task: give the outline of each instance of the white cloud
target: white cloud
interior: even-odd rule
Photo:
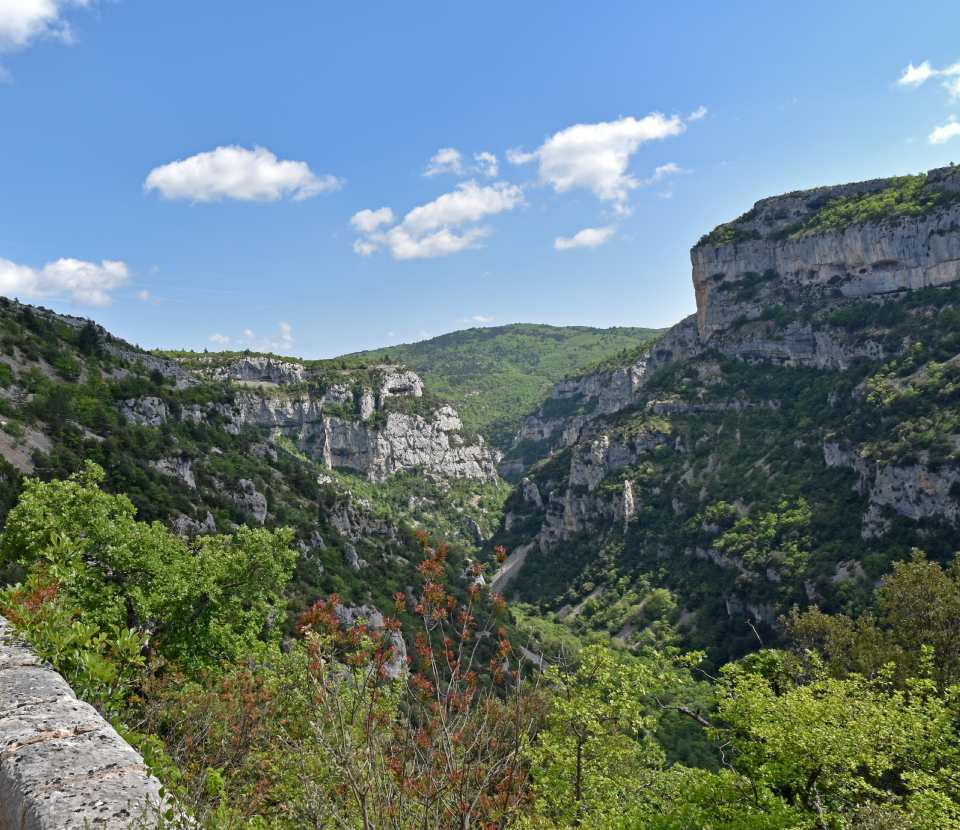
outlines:
[[[256,147],[252,150],[237,146],[221,146],[212,151],[205,152],[155,168],[147,176],[144,185],[145,191],[156,190],[166,199],[188,199],[199,202],[218,201],[227,198],[245,201],[275,201],[287,196],[297,201],[342,187],[344,181],[332,175],[316,176],[303,161],[280,160],[266,148]]]
[[[491,232],[488,228],[463,226],[512,209],[523,202],[522,189],[505,181],[483,186],[472,180],[459,183],[455,190],[410,210],[399,224],[388,229],[384,227],[385,222],[373,222],[372,217],[388,209],[382,208],[378,211],[360,211],[354,218],[363,215],[362,221],[353,225],[359,230],[371,227],[364,237],[354,242],[354,249],[359,255],[368,256],[382,246],[387,248],[395,259],[401,260],[444,256],[470,248]]]
[[[430,160],[427,167],[424,172],[424,176],[428,177],[448,173],[459,175],[463,173],[462,158],[460,152],[454,148],[440,148]]]
[[[920,86],[932,77],[938,74],[938,71],[933,69],[929,61],[924,61],[919,66],[915,66],[911,63],[905,68],[902,75],[897,81],[898,85],[914,87]]]
[[[898,85],[916,88],[922,85],[932,78],[939,77],[944,79],[943,86],[951,99],[960,99],[960,62],[947,66],[942,69],[937,69],[932,66],[929,61],[923,61],[919,66],[915,66],[911,63],[904,70],[897,82]]]
[[[231,341],[231,337],[218,333],[213,333],[209,335],[209,341],[215,344],[220,346],[224,346],[228,345]]]
[[[495,317],[481,314],[474,314],[464,319],[464,322],[471,322],[479,324],[488,324],[494,322]]]
[[[139,300],[143,302],[150,302],[152,298],[150,293],[147,289],[142,289],[137,292],[135,296]]]
[[[239,342],[243,347],[259,351],[289,352],[294,343],[293,330],[290,323],[282,321],[277,324],[277,331],[270,336],[259,336],[250,328],[243,329],[242,338],[233,339],[225,335],[219,334],[209,336],[212,341],[224,345],[230,342]]]
[[[929,134],[928,139],[931,144],[941,144],[946,142],[955,137],[960,136],[960,122],[952,119],[945,124],[937,127]]]
[[[371,233],[381,226],[393,224],[395,218],[392,210],[388,207],[383,207],[376,210],[366,209],[359,211],[352,216],[350,221],[352,226],[358,231],[362,233]]]
[[[38,268],[22,265],[0,258],[0,295],[36,299],[55,296],[65,296],[77,304],[95,306],[106,306],[112,302],[111,292],[127,283],[129,275],[127,267],[124,262],[104,260],[99,264],[68,258],[62,258]]]
[[[689,173],[690,171],[681,167],[677,163],[670,162],[656,167],[652,176],[644,180],[643,183],[649,185],[655,184],[670,176]]]
[[[521,188],[503,181],[483,187],[471,180],[459,184],[456,190],[442,195],[429,203],[414,208],[405,215],[402,226],[413,233],[421,233],[443,227],[458,227],[467,222],[476,221],[490,215],[509,210],[521,203],[523,199]]]
[[[555,250],[564,251],[579,248],[593,248],[603,245],[612,238],[616,230],[613,225],[599,228],[584,228],[571,237],[557,237],[554,242]]]
[[[687,116],[687,122],[695,122],[702,119],[708,114],[708,110],[706,106],[701,105]]]
[[[490,234],[490,230],[486,228],[475,228],[459,232],[444,228],[422,236],[413,236],[401,226],[393,229],[386,236],[386,242],[394,259],[401,260],[435,258],[460,252],[474,246],[476,242]]]
[[[247,328],[243,330],[243,334],[245,338],[249,339],[253,339],[254,337],[254,333],[251,328]]]
[[[0,50],[11,50],[28,46],[32,40],[44,37],[53,37],[68,42],[72,39],[70,26],[63,16],[66,9],[70,7],[85,7],[89,5],[89,0],[3,0],[0,4]]]
[[[499,172],[499,167],[496,155],[486,151],[474,153],[474,159],[477,163],[476,172],[489,178],[494,178],[498,176]]]
[[[448,146],[439,150],[432,156],[424,172],[424,176],[430,177],[442,174],[452,174],[456,176],[464,176],[477,174],[490,178],[496,178],[499,173],[499,167],[496,155],[487,151],[477,152],[473,154],[474,165],[464,165],[463,156],[459,150]]]
[[[593,192],[601,200],[614,202],[618,209],[624,209],[629,191],[643,184],[627,172],[630,158],[642,144],[680,134],[687,128],[680,116],[668,117],[654,111],[643,118],[625,117],[615,121],[590,124],[578,124],[557,132],[530,154],[517,149],[508,150],[507,157],[512,164],[524,164],[537,160],[539,167],[539,180],[560,193],[576,188],[584,188]]]

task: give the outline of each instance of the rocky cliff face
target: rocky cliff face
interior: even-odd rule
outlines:
[[[951,197],[960,194],[960,168],[951,167],[929,171],[922,190],[944,195],[943,207],[914,215],[894,215],[837,227],[808,227],[820,211],[841,199],[854,205],[857,199],[890,190],[898,180],[884,179],[799,192],[761,200],[748,213],[705,238],[691,251],[698,331],[703,343],[741,317],[756,319],[774,302],[825,304],[839,297],[861,297],[950,284],[960,279],[960,201]]]
[[[420,407],[422,412],[395,411],[397,399],[423,400],[423,381],[416,373],[390,366],[378,367],[374,376],[363,381],[319,382],[304,365],[260,356],[245,356],[231,363],[201,369],[202,374],[218,381],[238,384],[231,403],[212,402],[181,407],[175,416],[161,397],[148,396],[122,401],[121,412],[130,422],[157,427],[174,417],[185,422],[215,424],[234,436],[247,426],[290,439],[298,449],[331,469],[345,469],[360,473],[375,481],[382,481],[400,472],[418,471],[441,478],[464,478],[495,482],[498,478],[496,466],[500,454],[486,447],[481,436],[473,444],[464,439],[462,422],[454,409],[447,405]],[[163,471],[185,478],[183,474],[164,464]]]
[[[691,253],[697,313],[673,328],[631,365],[590,374],[557,385],[542,408],[524,422],[515,445],[533,447],[533,465],[508,502],[498,541],[511,553],[495,585],[529,600],[553,599],[562,611],[590,598],[601,601],[610,572],[623,579],[645,568],[648,579],[668,585],[694,610],[684,615],[696,628],[718,630],[717,613],[730,620],[728,634],[744,615],[769,626],[790,603],[837,603],[859,582],[866,586],[910,545],[950,554],[960,522],[960,414],[955,393],[960,380],[960,168],[945,168],[920,177],[876,181],[795,193],[759,202],[748,214],[703,238]],[[756,540],[743,552],[736,546],[747,538]]]

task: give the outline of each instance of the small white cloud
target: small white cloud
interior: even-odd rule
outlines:
[[[944,88],[946,89],[951,100],[955,100],[960,99],[960,76],[944,82]]]
[[[266,148],[256,147],[252,150],[237,146],[221,146],[212,151],[205,152],[155,168],[147,176],[144,185],[146,191],[156,190],[166,199],[187,199],[198,202],[208,202],[232,199],[243,201],[275,201],[285,197],[298,201],[342,187],[344,181],[330,174],[316,176],[305,162],[280,160]]]
[[[474,153],[474,159],[477,164],[476,168],[477,172],[489,178],[494,178],[498,176],[499,172],[499,167],[496,155],[486,151]]]
[[[213,333],[209,335],[209,341],[219,346],[226,346],[231,342],[231,338],[227,336],[220,333]]]
[[[126,284],[129,276],[126,264],[120,261],[103,260],[100,264],[69,258],[61,258],[40,268],[22,265],[0,258],[0,295],[31,299],[41,299],[46,297],[65,296],[77,304],[92,306],[106,306],[112,302],[112,292]]]
[[[644,180],[644,184],[651,185],[659,182],[670,176],[690,173],[690,171],[681,167],[677,163],[670,162],[656,167],[652,176]]]
[[[463,173],[462,157],[459,151],[454,148],[447,148],[439,149],[431,158],[423,175],[429,177],[437,175],[451,173],[449,174],[459,175]]]
[[[705,106],[701,105],[687,116],[687,122],[695,122],[702,119],[708,114],[708,110]]]
[[[392,339],[396,337],[396,333],[392,331],[388,331],[386,334],[387,337]]]
[[[244,328],[243,333],[244,337],[251,341],[254,337],[254,333],[253,330],[249,328]]]
[[[616,230],[613,225],[599,228],[584,228],[571,237],[557,237],[554,242],[555,250],[564,251],[579,248],[593,248],[603,245],[612,238]]]
[[[150,302],[152,298],[150,293],[147,289],[142,289],[135,294],[136,298],[142,302]]]
[[[468,323],[474,323],[482,325],[491,323],[495,321],[495,317],[489,315],[475,314],[462,318],[461,322]]]
[[[928,139],[931,144],[942,144],[960,135],[960,122],[953,119],[943,125],[937,127],[929,134]]]
[[[557,132],[530,154],[517,149],[508,150],[507,157],[512,164],[524,164],[536,160],[539,166],[539,180],[559,193],[578,188],[589,189],[598,199],[614,202],[619,212],[626,212],[625,204],[630,191],[643,183],[627,173],[631,157],[644,143],[678,135],[686,129],[686,123],[678,116],[666,116],[656,111],[641,118],[625,117],[615,121],[590,124],[578,124]]]
[[[388,207],[383,207],[376,210],[366,209],[359,211],[352,216],[350,221],[352,226],[358,231],[362,233],[368,234],[373,232],[383,225],[389,225],[394,223],[395,219],[392,209]]]
[[[919,66],[915,66],[911,63],[905,68],[902,75],[897,81],[898,85],[914,87],[920,86],[932,77],[938,74],[938,71],[933,69],[929,61],[923,61]]]
[[[354,216],[364,215],[361,225],[372,226],[372,230],[354,243],[354,252],[367,257],[382,246],[387,248],[395,259],[403,260],[446,256],[472,247],[492,231],[484,227],[463,227],[490,216],[511,210],[523,202],[523,191],[515,185],[503,182],[482,186],[471,179],[459,184],[455,190],[444,194],[429,202],[411,209],[399,224],[386,230],[380,228],[382,223],[375,223],[369,218],[387,209],[382,208],[378,211],[362,211]]]

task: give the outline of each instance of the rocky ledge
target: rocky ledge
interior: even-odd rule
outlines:
[[[161,784],[149,774],[141,756],[88,704],[77,699],[66,681],[16,638],[9,623],[0,616],[0,830],[69,830],[85,828],[127,828],[140,817],[150,817],[161,804]]]

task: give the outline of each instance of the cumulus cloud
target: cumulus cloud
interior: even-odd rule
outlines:
[[[350,221],[352,226],[358,231],[362,233],[371,233],[378,229],[380,226],[393,224],[395,218],[392,210],[388,207],[383,207],[376,210],[366,209],[359,211],[352,216]]]
[[[484,324],[494,323],[495,317],[489,315],[475,314],[467,317],[463,318],[463,322],[470,322],[483,325]]]
[[[571,237],[557,237],[554,242],[555,250],[564,251],[579,248],[593,248],[601,246],[612,238],[616,230],[615,226],[608,226],[597,228],[584,228]]]
[[[230,337],[220,333],[213,333],[209,335],[209,341],[219,346],[224,346],[228,345],[231,341]]]
[[[99,264],[71,258],[62,258],[38,268],[19,264],[0,258],[0,294],[29,299],[40,299],[48,297],[66,297],[79,305],[100,306],[110,305],[112,292],[126,284],[129,277],[127,266],[121,261],[104,260]]]
[[[429,177],[442,174],[451,173],[459,176],[463,171],[462,157],[459,151],[454,148],[440,148],[431,158],[424,172],[424,176]]]
[[[69,24],[64,17],[65,11],[71,7],[85,7],[89,5],[89,0],[4,0],[0,5],[0,50],[10,50],[27,47],[34,40],[45,37],[52,37],[68,42],[72,40],[72,32]]]
[[[198,202],[220,201],[227,198],[243,201],[275,201],[285,197],[298,201],[343,187],[343,180],[329,174],[316,176],[304,161],[279,160],[269,149],[258,146],[251,150],[238,146],[222,146],[210,151],[201,153],[157,167],[150,171],[144,183],[145,191],[157,190],[166,199],[187,199]]]
[[[934,68],[929,61],[924,61],[916,67],[911,63],[906,67],[897,82],[898,85],[912,88],[916,88],[924,84],[932,78],[943,78],[943,85],[951,99],[960,99],[960,62],[949,65],[941,69]]]
[[[508,151],[507,158],[513,164],[526,164],[537,160],[540,181],[561,193],[577,188],[589,189],[601,200],[614,202],[617,209],[624,210],[629,192],[643,183],[627,173],[631,157],[644,143],[678,135],[687,128],[680,116],[668,116],[655,112],[638,119],[631,116],[608,122],[574,125],[557,132],[531,153],[516,148]]]
[[[354,243],[354,249],[359,255],[369,256],[382,246],[388,249],[394,258],[400,260],[437,257],[452,254],[474,246],[478,241],[491,233],[488,228],[475,226],[464,228],[487,217],[511,210],[523,202],[522,190],[518,186],[503,182],[482,186],[472,179],[459,184],[457,188],[409,211],[400,223],[388,228],[393,220],[393,213],[384,214],[385,208],[375,211],[361,211],[353,217],[362,217],[358,223],[352,221],[355,227],[365,235]]]
[[[960,136],[960,123],[953,118],[945,124],[937,127],[929,134],[928,139],[931,144],[941,144],[946,142],[955,137]]]
[[[687,122],[695,122],[702,119],[708,114],[708,110],[706,106],[701,105],[687,116]]]

